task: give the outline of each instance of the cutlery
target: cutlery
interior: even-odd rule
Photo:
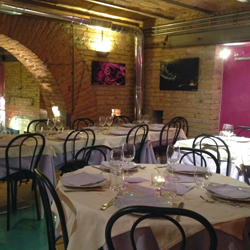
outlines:
[[[121,190],[120,189],[114,198],[113,198],[108,202],[102,205],[102,206],[101,210],[105,210],[109,207],[113,205],[117,199],[120,194],[121,196],[123,191]]]
[[[214,203],[219,202],[217,203],[222,203],[237,207],[241,207],[239,208],[243,207],[243,206],[237,203],[235,203],[230,201],[226,201],[222,200],[224,201],[218,199],[214,197],[213,196],[213,200],[209,199],[207,199],[201,195],[200,194],[200,198],[201,198],[208,203]]]
[[[180,219],[180,215],[177,215],[173,218],[178,222],[180,222],[181,218]],[[184,206],[184,202],[180,202],[178,206],[178,208],[183,208]]]

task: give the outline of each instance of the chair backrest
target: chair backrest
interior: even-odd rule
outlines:
[[[190,163],[195,166],[198,166],[207,167],[209,163],[207,161],[210,159],[212,159],[216,168],[216,173],[220,173],[220,165],[217,159],[213,154],[208,151],[196,148],[180,147],[180,151],[182,152],[182,155],[179,161],[179,163],[183,163],[182,162],[186,163]],[[187,159],[188,157],[188,161],[184,161]]]
[[[90,165],[99,165],[103,162],[101,161],[105,161],[109,160],[109,156],[112,149],[112,148],[109,147],[105,145],[92,145],[94,146],[85,147],[81,148],[76,154],[75,157],[75,161],[78,161],[79,159],[83,161],[83,165],[85,166]],[[93,158],[93,154],[95,154],[94,156]]]
[[[95,122],[94,124],[94,121],[89,118],[76,118],[72,123],[71,129],[82,129],[84,127],[94,126]]]
[[[47,235],[49,250],[55,250],[56,240],[54,221],[54,216],[51,210],[51,196],[56,206],[59,217],[63,240],[64,245],[64,249],[66,250],[68,245],[68,236],[66,224],[64,211],[60,200],[58,196],[54,187],[50,181],[39,169],[35,169],[35,172],[40,192],[41,197],[43,204],[46,223],[47,231]]]
[[[17,136],[10,141],[7,146],[5,152],[6,170],[7,174],[7,178],[10,173],[10,169],[16,169],[20,171],[28,171],[33,172],[34,169],[37,168],[42,155],[43,151],[45,147],[45,139],[43,135],[39,133],[25,133],[27,134],[22,134]],[[32,147],[29,147],[27,150],[26,142],[32,143]],[[13,158],[13,153],[16,154]],[[29,160],[26,160],[28,156]],[[15,152],[12,151],[15,150]]]
[[[234,131],[237,136],[248,136],[249,138],[250,132],[250,127],[248,126],[236,126],[235,128],[234,126]]]
[[[227,164],[226,171],[226,175],[229,176],[231,156],[230,151],[225,141],[223,140],[219,137],[213,135],[207,134],[203,134],[199,135],[194,139],[192,147],[201,149],[212,152],[211,151],[215,152],[216,157],[221,167],[222,160],[221,153],[226,153],[226,160]]]
[[[125,215],[132,214],[136,214],[139,216],[136,218],[134,218],[130,231],[130,239],[133,250],[137,250],[136,244],[134,238],[134,234],[137,227],[140,223],[147,219],[152,220],[152,218],[160,219],[164,219],[174,224],[180,232],[182,239],[182,243],[180,249],[184,250],[186,245],[186,237],[184,229],[181,224],[174,219],[171,215],[178,215],[191,218],[199,222],[204,226],[208,233],[210,241],[208,248],[210,250],[216,250],[217,246],[217,237],[215,231],[213,227],[207,219],[201,215],[193,211],[185,209],[179,208],[158,207],[142,206],[129,206],[131,207],[126,207],[119,210],[114,214],[111,217],[106,225],[105,234],[106,242],[109,250],[116,250],[113,243],[111,234],[114,223],[121,217]],[[166,223],[166,227],[173,226],[168,223]]]
[[[177,116],[179,117],[175,117],[170,120],[170,123],[174,122],[178,122],[180,126],[181,130],[182,128],[185,133],[188,138],[189,126],[187,119],[183,117]]]
[[[118,124],[119,122],[120,120],[121,122],[126,124],[127,123],[132,123],[132,120],[127,116],[115,116],[113,119],[113,124]]]
[[[27,131],[29,134],[31,131],[32,133],[31,128],[34,127],[34,130],[35,132],[39,125],[40,126],[45,126],[47,129],[47,119],[35,119],[37,120],[33,120],[29,123],[27,127]]]
[[[180,131],[180,123],[176,121],[171,121],[167,123],[162,127],[159,138],[159,145],[155,151],[158,155],[161,155],[166,153],[167,146],[170,144],[175,144],[178,138]]]
[[[62,173],[73,171],[77,169],[82,165],[83,168],[84,164],[84,155],[81,161],[79,160],[79,156],[77,163],[75,160],[76,153],[81,149],[89,146],[93,146],[95,143],[95,133],[93,130],[86,128],[88,129],[75,130],[71,131],[67,136],[63,144],[63,148],[64,164],[62,168],[61,166]],[[79,138],[81,138],[80,142],[82,146],[79,146]]]
[[[241,165],[241,170],[244,178],[244,182],[248,184],[249,186],[250,184],[250,166],[245,165]]]
[[[135,154],[134,162],[139,163],[140,163],[140,158],[142,150],[147,138],[149,128],[147,124],[139,124],[141,125],[137,125],[130,129],[130,130],[127,135],[126,139],[126,143],[133,143],[135,146],[136,153]]]

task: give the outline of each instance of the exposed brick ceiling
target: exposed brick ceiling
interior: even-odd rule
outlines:
[[[107,18],[106,14],[112,15],[108,17],[114,20],[113,21],[125,22],[142,26],[147,22],[153,23],[155,19],[162,19],[162,22],[173,22],[194,19],[202,18],[241,12],[250,11],[250,0],[244,0],[248,2],[241,2],[238,0],[164,0],[104,0],[100,1],[92,0],[14,0],[16,1],[8,0],[4,0],[0,2],[25,8],[31,7],[31,6],[41,11],[49,9],[54,13],[62,13],[62,12],[70,14],[88,16],[103,17]]]

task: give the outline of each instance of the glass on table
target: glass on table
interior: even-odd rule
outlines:
[[[211,172],[209,168],[205,168],[204,167],[205,171],[201,171],[200,168],[201,167],[196,167],[194,173],[194,177],[197,189],[198,188],[203,188],[208,186],[210,182],[211,174]]]
[[[168,170],[167,158],[166,155],[162,155],[164,156],[158,156],[156,160],[156,169],[158,173],[167,172]]]
[[[134,144],[129,143],[124,143],[126,144],[123,144],[122,148],[123,156],[123,160],[128,166],[130,162],[131,163],[135,156],[135,148]],[[128,171],[126,173],[128,176]]]
[[[99,119],[99,125],[103,128],[106,124],[106,117],[104,116],[100,116]]]
[[[174,170],[174,164],[178,162],[180,158],[180,148],[178,144],[172,145],[174,144],[169,144],[167,148],[167,152],[166,153],[167,157],[167,161],[170,165],[170,166],[173,174]]]
[[[106,123],[109,128],[110,130],[110,128],[113,123],[113,117],[111,116],[107,116],[106,119]]]
[[[228,139],[229,141],[230,136],[232,136],[234,132],[234,126],[230,124],[223,124],[222,130],[224,137],[225,135]]]

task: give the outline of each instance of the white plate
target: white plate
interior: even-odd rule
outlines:
[[[221,190],[217,190],[217,192],[216,193],[211,191],[211,190],[206,189],[207,191],[207,192],[216,197],[229,200],[240,201],[250,201],[250,196],[249,198],[239,198],[233,197],[229,195],[229,196],[224,194],[223,190],[223,186],[225,186],[221,184],[217,184],[222,188]],[[246,187],[235,186],[233,185],[227,185],[229,186],[234,190],[237,192],[238,191],[246,192],[249,193],[249,197],[250,195],[250,188]],[[215,186],[214,182],[212,185],[213,186]],[[208,187],[209,188],[210,184]]]
[[[174,165],[174,172],[177,173],[192,175],[194,174],[195,168],[197,168],[198,169],[200,173],[202,173],[206,171],[206,168],[204,167],[195,166],[186,164],[182,164],[178,163]]]
[[[71,184],[67,183],[63,183],[65,182],[62,180],[60,180],[63,185],[63,186],[67,187],[71,187],[84,188],[99,187],[105,185],[106,181],[106,179],[101,182],[93,184],[81,186]]]
[[[250,140],[250,138],[242,137],[232,137],[229,139],[237,142],[249,142]]]

